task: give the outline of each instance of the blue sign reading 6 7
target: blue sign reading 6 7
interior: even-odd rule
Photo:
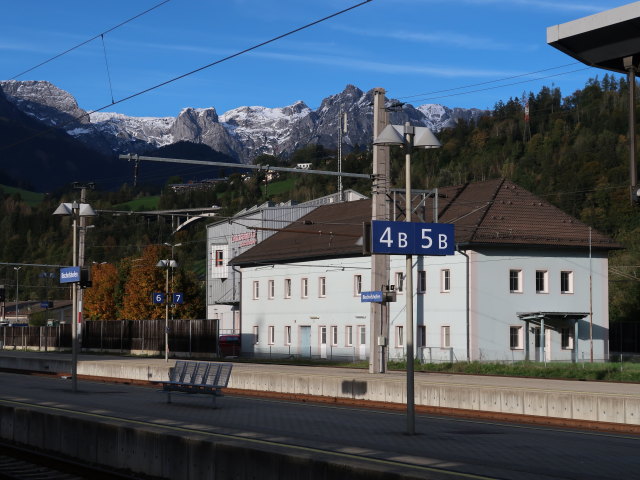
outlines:
[[[403,222],[380,221],[372,221],[371,238],[371,253],[418,255],[454,255],[455,249],[454,224]]]

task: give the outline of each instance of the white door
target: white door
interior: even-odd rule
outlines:
[[[301,326],[299,331],[300,335],[300,356],[305,357],[311,357],[311,326]]]
[[[327,328],[326,326],[322,326],[321,325],[319,334],[320,340],[320,356],[323,360],[327,358]]]
[[[358,348],[359,355],[359,359],[362,360],[366,359],[366,327],[364,326],[360,326],[358,327],[359,331],[358,339],[359,349]]]

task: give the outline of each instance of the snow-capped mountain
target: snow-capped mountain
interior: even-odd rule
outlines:
[[[51,126],[60,128],[92,148],[106,154],[121,153],[139,153],[181,141],[205,144],[244,163],[250,163],[259,154],[286,155],[309,143],[321,144],[328,148],[337,148],[338,127],[341,112],[346,113],[347,131],[343,138],[343,148],[348,150],[358,145],[362,146],[371,143],[373,112],[372,108],[373,94],[349,84],[342,92],[325,98],[317,110],[312,110],[301,101],[285,107],[271,108],[256,106],[245,106],[230,110],[219,116],[213,107],[200,109],[185,108],[175,117],[131,117],[116,113],[99,112],[90,114],[78,106],[74,97],[46,81],[1,81],[0,85],[9,100],[25,113]],[[466,121],[476,119],[487,112],[477,109],[453,109],[437,104],[422,105],[416,108],[405,103],[390,114],[391,123],[399,124],[408,121],[415,125],[427,126],[436,131],[452,126],[459,119]],[[389,100],[389,104],[398,104],[397,100]]]

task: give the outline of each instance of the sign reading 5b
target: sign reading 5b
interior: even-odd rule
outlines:
[[[371,253],[394,254],[437,255],[454,255],[455,249],[454,224],[403,222],[381,221],[372,221],[371,238]]]

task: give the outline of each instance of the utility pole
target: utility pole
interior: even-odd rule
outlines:
[[[383,303],[371,302],[371,315],[369,369],[369,373],[384,373],[386,369],[388,353],[387,349],[389,326],[388,303],[383,292]],[[390,147],[373,145],[373,173],[374,179],[372,189],[372,220],[389,220],[390,154]],[[371,291],[385,290],[389,282],[390,259],[388,255],[371,254]],[[373,135],[374,139],[379,135],[388,123],[388,117],[385,107],[385,89],[376,87],[373,92],[374,98],[374,112]]]
[[[87,216],[79,216],[78,253],[78,261],[77,265],[82,268],[84,267],[85,247],[85,243]],[[78,324],[78,334],[81,339],[82,331],[83,293],[83,288],[78,288],[77,291],[78,313],[77,317],[79,317],[72,320]],[[80,204],[86,204],[87,189],[95,189],[95,183],[86,183],[82,184],[78,182],[74,182],[73,187],[75,189],[80,189],[81,195]],[[78,287],[75,284],[73,288]]]
[[[623,58],[624,67],[628,73],[629,103],[629,154],[630,190],[630,198],[632,206],[637,199],[638,186],[637,181],[636,145],[635,136],[635,128],[636,116],[635,112],[636,102],[636,83],[637,61],[633,56]]]
[[[340,107],[339,114],[339,120],[338,143],[338,172],[342,174],[342,153],[343,133],[346,133],[347,128],[346,113],[342,111],[342,107]],[[338,176],[338,185],[339,201],[344,201],[343,195],[343,191],[342,176]]]

